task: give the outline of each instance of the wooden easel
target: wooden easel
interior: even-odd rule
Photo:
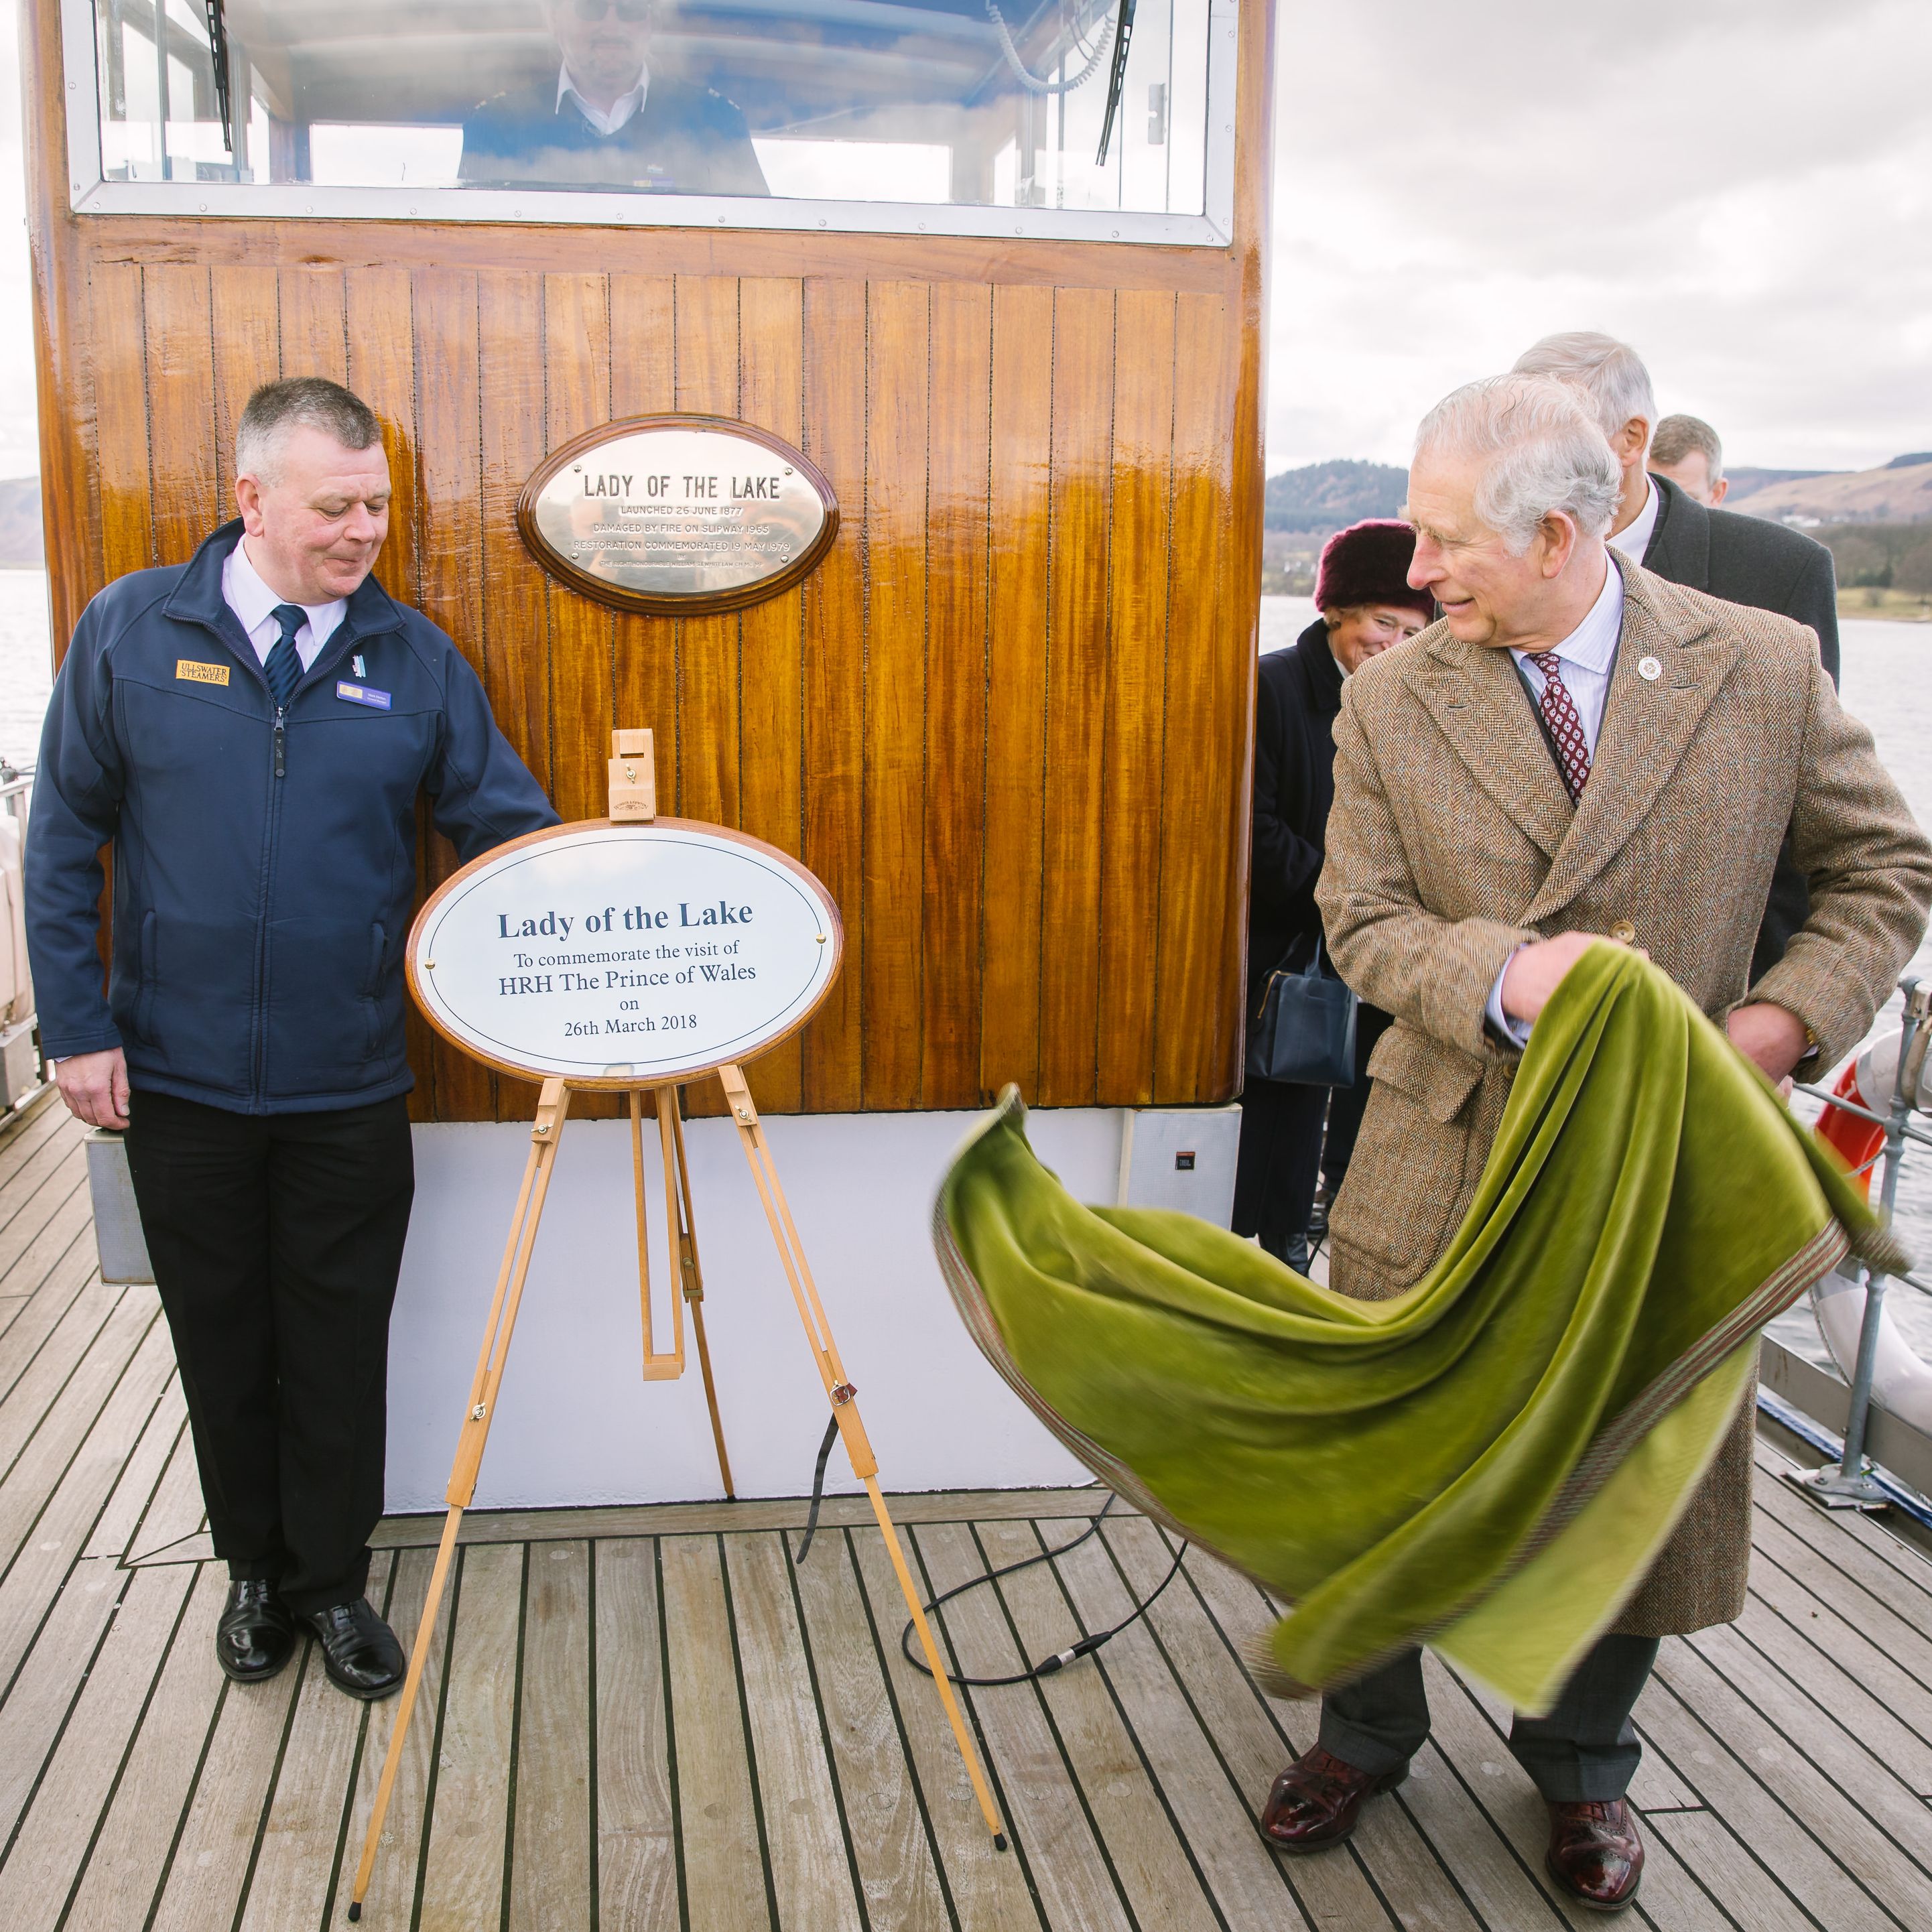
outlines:
[[[346,1916],[358,1922],[457,1544],[460,1520],[472,1502],[573,1086],[563,1078],[543,1081],[532,1130],[532,1144],[514,1208],[446,1496],[448,1511],[376,1792]],[[734,1491],[703,1320],[703,1292],[679,1100],[680,1088],[698,1075],[675,1083],[628,1088],[636,1210],[644,1380],[676,1379],[686,1368],[683,1310],[688,1303],[726,1497]],[[740,1066],[726,1063],[716,1067],[841,1438],[856,1476],[863,1484],[978,1803],[998,1850],[1007,1849],[1003,1827],[878,1481],[878,1466]],[[666,1198],[667,1236],[679,1292],[672,1295],[672,1349],[654,1351],[643,1130],[645,1094],[655,1096]],[[610,818],[646,824],[656,816],[650,731],[614,732]]]

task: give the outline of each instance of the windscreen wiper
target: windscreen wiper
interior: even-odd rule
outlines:
[[[204,0],[208,44],[212,62],[214,92],[226,152],[232,156],[234,152],[229,51],[223,0]],[[162,18],[164,10],[161,0],[157,0],[157,18]]]
[[[1096,165],[1105,166],[1124,87],[1125,74],[1136,0],[1120,0],[1105,114]],[[218,9],[219,0],[208,0],[212,10]]]

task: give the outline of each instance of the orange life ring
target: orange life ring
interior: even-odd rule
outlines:
[[[1816,1132],[1844,1160],[1860,1192],[1869,1197],[1870,1180],[1870,1163],[1885,1141],[1884,1126],[1828,1103],[1816,1125]],[[1869,1108],[1872,1104],[1858,1090],[1856,1060],[1844,1068],[1833,1090],[1834,1095]]]

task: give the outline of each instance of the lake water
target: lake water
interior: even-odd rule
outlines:
[[[0,760],[20,766],[34,760],[51,682],[46,577],[40,571],[0,568]]]
[[[1922,824],[1932,826],[1932,626],[1851,619],[1841,625],[1844,694],[1848,707],[1872,727],[1880,753]],[[0,569],[0,758],[19,765],[33,760],[51,681],[45,578],[38,572]],[[1907,1245],[1932,1263],[1932,1154],[1908,1157],[1899,1189],[1898,1221]],[[1271,596],[1262,600],[1261,647],[1264,653],[1288,646],[1316,614],[1311,598]],[[1892,1298],[1894,1316],[1921,1352],[1932,1360],[1932,1300],[1902,1286]],[[1802,1307],[1775,1324],[1772,1333],[1814,1360],[1826,1360],[1814,1323]],[[1932,945],[1921,948],[1914,969],[1932,973]],[[1895,1025],[1896,995],[1880,1024]]]

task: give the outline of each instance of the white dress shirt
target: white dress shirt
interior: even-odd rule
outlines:
[[[574,102],[578,110],[596,132],[607,137],[617,132],[640,110],[647,94],[649,82],[648,65],[641,68],[637,84],[614,102],[608,112],[598,109],[584,98],[566,64],[560,65],[556,106],[560,112],[567,97]]]
[[[1577,628],[1552,648],[1561,662],[1561,678],[1576,709],[1593,766],[1621,631],[1624,598],[1621,571],[1610,562],[1601,592]],[[1508,962],[1490,988],[1485,1018],[1496,1034],[1520,1047],[1528,1044],[1532,1024],[1505,1015],[1502,1003],[1502,988]],[[1523,651],[1512,650],[1511,654],[1540,700],[1547,681],[1543,672]],[[1654,506],[1658,494],[1653,488],[1651,502]]]
[[[284,601],[260,577],[247,555],[245,538],[238,542],[223,564],[222,594],[263,665],[280,634],[280,626],[272,614]],[[346,614],[346,599],[338,599],[316,606],[301,605],[308,620],[296,632],[296,650],[304,673],[310,668]]]
[[[1562,662],[1562,680],[1576,708],[1590,755],[1594,759],[1621,628],[1624,600],[1622,574],[1612,563],[1606,566],[1605,582],[1594,604],[1575,631],[1552,648]],[[1544,674],[1524,651],[1512,650],[1511,653],[1540,702],[1546,682]]]
[[[1657,524],[1660,504],[1660,493],[1654,479],[1646,472],[1646,493],[1644,506],[1630,524],[1609,538],[1608,542],[1634,562],[1641,564]]]

